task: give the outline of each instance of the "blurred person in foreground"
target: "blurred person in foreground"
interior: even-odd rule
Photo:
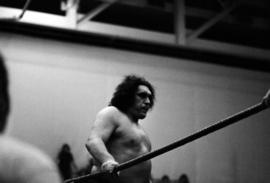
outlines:
[[[3,183],[60,183],[61,179],[56,166],[49,156],[48,156],[38,148],[17,139],[4,134],[5,130],[8,120],[8,116],[10,109],[10,101],[8,87],[9,82],[7,70],[2,56],[0,54],[0,182]]]

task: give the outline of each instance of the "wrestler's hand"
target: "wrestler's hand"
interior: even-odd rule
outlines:
[[[113,173],[113,170],[120,165],[119,164],[119,163],[113,160],[109,160],[105,162],[101,165],[101,170],[103,171],[107,171],[111,173]]]

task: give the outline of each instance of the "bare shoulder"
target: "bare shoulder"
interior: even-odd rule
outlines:
[[[108,106],[104,108],[98,112],[97,117],[97,121],[106,121],[117,122],[121,116],[122,114],[123,116],[122,112],[119,111],[116,107],[112,106]]]
[[[120,114],[121,113],[116,107],[112,106],[108,106],[102,109],[98,112],[97,116],[106,117],[114,117]]]
[[[98,114],[105,115],[114,115],[120,112],[116,107],[112,106],[108,106],[100,110]]]

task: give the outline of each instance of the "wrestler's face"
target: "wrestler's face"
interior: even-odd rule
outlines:
[[[151,106],[151,102],[152,94],[148,87],[143,85],[139,85],[139,86],[135,94],[135,98],[134,103],[130,110],[132,117],[136,119],[142,119],[146,117],[147,113]]]

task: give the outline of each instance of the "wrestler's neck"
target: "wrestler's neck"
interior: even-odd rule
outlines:
[[[136,125],[139,121],[139,118],[132,114],[133,113],[127,112],[126,114],[128,118],[129,118],[132,123],[136,123]]]
[[[126,112],[127,117],[129,118],[132,123],[138,124],[140,119],[142,119],[146,116],[142,116],[135,111],[137,110],[133,110],[132,108]]]

